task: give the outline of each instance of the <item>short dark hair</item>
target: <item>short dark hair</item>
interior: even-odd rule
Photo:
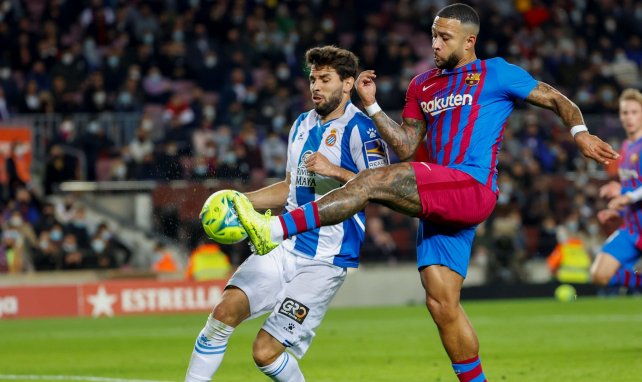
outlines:
[[[450,19],[454,19],[459,20],[462,24],[467,23],[473,24],[479,26],[480,24],[479,17],[476,11],[471,7],[465,4],[460,3],[456,3],[445,7],[438,12],[437,16]]]
[[[356,78],[358,66],[358,59],[355,54],[345,49],[344,49],[329,45],[327,46],[311,48],[305,53],[305,58],[307,69],[310,70],[312,66],[322,67],[327,66],[331,67],[336,70],[341,80],[351,77]]]

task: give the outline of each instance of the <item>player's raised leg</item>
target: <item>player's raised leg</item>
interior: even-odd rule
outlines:
[[[253,354],[254,360],[259,370],[274,381],[287,382],[304,382],[305,380],[296,358],[285,351],[285,347],[277,340],[263,329],[261,329],[256,338],[253,345]]]
[[[599,286],[620,287],[626,287],[632,290],[642,290],[642,275],[632,270],[637,260],[637,249],[630,245],[629,248],[624,247],[620,248],[619,257],[606,252],[600,252],[591,267],[591,279],[593,283]],[[631,260],[622,263],[620,258],[627,252],[636,252],[629,257]],[[607,246],[612,245],[610,242]]]
[[[235,198],[234,201],[240,221],[259,254],[265,254],[274,248],[282,241],[297,234],[315,229],[319,227],[340,223],[365,208],[368,202],[377,202],[387,206],[394,210],[414,217],[422,211],[422,206],[412,165],[408,163],[398,163],[390,166],[362,171],[353,179],[340,188],[332,191],[316,201],[304,205],[280,216],[270,217],[257,213],[250,204],[239,198]]]
[[[209,382],[221,364],[226,350],[228,341],[235,327],[250,316],[250,307],[248,298],[243,291],[232,286],[225,290],[220,301],[209,316],[205,326],[198,335],[186,374],[185,382]]]
[[[431,265],[421,270],[421,280],[426,292],[426,305],[432,317],[438,328],[439,334],[444,347],[451,360],[453,368],[460,381],[486,381],[478,355],[479,351],[479,343],[475,332],[468,318],[460,304],[460,292],[464,277],[445,266],[437,265]]]

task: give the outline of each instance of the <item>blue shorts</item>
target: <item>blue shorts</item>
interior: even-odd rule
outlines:
[[[620,228],[612,234],[607,239],[604,244],[601,251],[610,254],[620,262],[622,267],[626,269],[633,269],[639,259],[642,255],[642,251],[640,247],[642,244],[639,233],[631,233],[628,228]]]
[[[419,225],[417,236],[417,265],[420,270],[425,267],[431,265],[441,265],[445,266],[459,274],[465,278],[466,276],[471,254],[473,238],[474,238],[476,226],[463,228],[449,227],[442,224],[432,223],[428,221],[421,219]]]

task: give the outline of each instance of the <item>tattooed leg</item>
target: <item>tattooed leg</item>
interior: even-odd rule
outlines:
[[[325,226],[340,223],[365,208],[368,202],[375,202],[385,205],[394,210],[409,216],[416,216],[422,209],[420,197],[418,193],[414,171],[410,163],[401,163],[375,169],[362,171],[357,176],[342,187],[332,191],[316,201],[321,225]]]

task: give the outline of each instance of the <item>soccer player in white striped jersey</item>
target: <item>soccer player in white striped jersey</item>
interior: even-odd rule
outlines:
[[[286,240],[265,256],[251,255],[231,277],[220,301],[210,315],[204,328],[198,335],[186,376],[185,382],[209,382],[222,361],[230,337],[235,327],[243,321],[271,311],[255,340],[253,347],[253,358],[260,371],[275,381],[305,381],[296,359],[305,354],[333,298],[345,279],[347,268],[358,266],[360,249],[365,233],[365,213],[360,211],[349,219],[336,225],[321,228]],[[387,165],[389,161],[387,150],[372,121],[349,101],[357,73],[358,59],[352,52],[332,46],[309,49],[304,56],[309,70],[310,88],[314,109],[302,114],[294,123],[289,134],[286,175],[285,180],[246,195],[256,209],[281,209],[284,205],[288,212],[319,198],[329,191],[342,186],[362,170]],[[300,224],[301,219],[313,218],[304,211],[282,224]]]

